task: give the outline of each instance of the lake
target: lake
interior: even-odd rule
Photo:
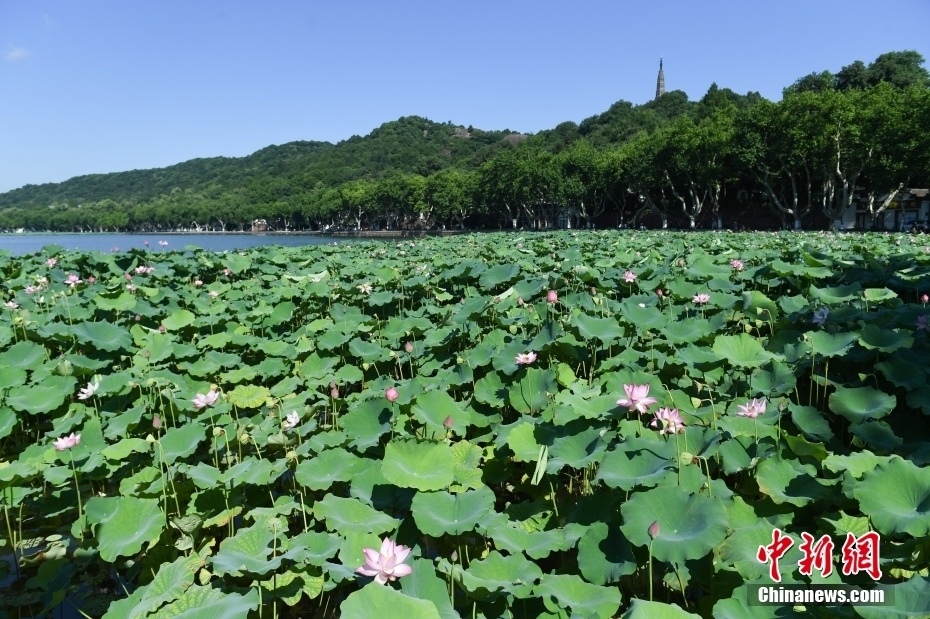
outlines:
[[[136,248],[147,248],[151,250],[182,250],[189,245],[212,251],[236,250],[268,245],[295,246],[320,245],[335,243],[351,243],[374,240],[366,238],[340,238],[306,235],[220,234],[76,234],[0,234],[0,251],[5,250],[15,255],[31,254],[39,251],[42,247],[52,244],[59,245],[68,250],[94,250],[106,252]],[[167,246],[159,245],[166,242]]]

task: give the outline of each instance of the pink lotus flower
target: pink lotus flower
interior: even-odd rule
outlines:
[[[145,247],[147,247],[149,246],[149,242],[150,241],[146,240],[145,239],[143,243]]]
[[[660,288],[656,290],[656,292],[657,296],[662,297],[664,297],[664,294],[662,289]]]
[[[667,433],[672,434],[676,434],[683,430],[684,423],[677,409],[660,408],[655,414],[655,417],[650,424],[651,427],[658,428],[661,421],[662,427],[658,434],[663,435]]]
[[[519,365],[525,365],[532,364],[537,358],[537,354],[531,351],[530,352],[517,354],[515,358],[515,363]]]
[[[739,411],[735,414],[753,419],[765,413],[767,404],[766,399],[754,399],[745,405],[738,405]]]
[[[127,284],[126,289],[131,292],[131,291],[135,291],[137,288],[135,285],[130,283],[131,284]]]
[[[212,389],[206,394],[202,394],[198,393],[192,401],[195,409],[201,409],[208,406],[213,406],[216,402],[219,396],[219,393]]]
[[[627,384],[623,386],[627,397],[618,400],[616,405],[627,407],[630,411],[635,410],[642,414],[646,413],[649,406],[653,404],[657,403],[657,399],[648,396],[650,385],[646,384],[642,385]]]
[[[692,300],[694,304],[705,304],[709,302],[710,298],[709,294],[705,293],[699,293],[694,296]]]
[[[54,440],[54,446],[57,451],[64,451],[72,448],[80,444],[81,435],[72,433],[70,435]]]
[[[399,397],[399,393],[397,389],[393,387],[391,387],[386,390],[385,395],[386,399],[391,402],[396,401]]]
[[[135,274],[150,274],[155,270],[154,267],[148,266],[139,266],[135,268]]]
[[[628,270],[627,270],[622,277],[623,277],[624,281],[628,283],[632,283],[638,277],[632,271]]]
[[[365,294],[369,294],[371,293],[373,289],[370,283],[366,282],[356,287],[359,291]]]
[[[159,246],[166,247],[170,244],[165,240],[162,240],[158,242]]]
[[[744,264],[741,260],[737,259],[733,259],[735,260],[731,260],[730,264],[733,269],[738,271],[742,271],[744,268]]]
[[[549,290],[547,294],[547,303],[554,304],[558,302],[558,293],[554,290]]]
[[[68,285],[73,288],[77,284],[82,283],[82,280],[76,275],[70,272],[67,278],[66,278],[64,283]]]
[[[53,267],[57,264],[57,260],[54,258],[50,258],[46,260],[46,263],[49,268]]]
[[[920,298],[920,302],[924,304],[930,302],[930,296],[927,295],[929,294],[923,293]]]
[[[219,295],[218,291],[212,290],[207,294],[213,298],[217,298]]]
[[[199,286],[203,285],[203,281],[199,279],[198,279],[193,282],[194,286]]]
[[[362,549],[366,559],[364,565],[358,568],[356,572],[365,576],[373,577],[374,581],[382,585],[401,577],[411,574],[414,570],[404,562],[411,552],[410,548],[397,544],[388,538],[384,538],[381,547],[380,552],[370,548]]]
[[[32,295],[35,294],[41,290],[41,287],[37,286],[30,285],[25,288],[24,289],[24,293],[28,295]]]
[[[18,308],[19,306],[17,303],[11,300],[5,303],[6,307],[7,307],[12,310]]]

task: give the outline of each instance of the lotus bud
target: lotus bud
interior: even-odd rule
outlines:
[[[166,333],[167,329],[166,328],[163,324],[159,326],[158,331],[161,333]]]
[[[66,359],[61,360],[56,368],[56,373],[61,376],[71,376],[73,372],[73,365]]]
[[[592,296],[596,296],[597,295],[597,291],[595,287],[592,286],[590,289],[590,293]]]
[[[925,293],[921,295],[920,299],[921,303],[925,303],[924,304],[928,303],[929,300],[930,302],[930,296],[927,296],[929,295]]]
[[[153,416],[153,419],[152,424],[155,429],[159,429],[162,427],[163,423],[161,418],[156,412]]]
[[[136,322],[140,322],[141,320],[141,315],[137,314],[135,316],[135,320]]]
[[[338,387],[334,386],[332,386],[330,392],[331,397],[334,399],[338,399],[339,397],[339,392]]]
[[[554,290],[549,290],[547,294],[547,298],[546,299],[548,304],[553,304],[558,302],[558,293]]]
[[[652,540],[656,539],[660,533],[660,526],[658,521],[654,521],[648,528],[648,534]]]
[[[519,306],[523,306],[524,304],[524,300],[521,295],[521,297],[518,297],[518,304]]]
[[[385,391],[385,396],[388,401],[393,402],[397,400],[399,396],[399,393],[396,388],[390,387]]]
[[[413,352],[414,348],[412,342],[407,341],[405,345],[405,351],[409,354]]]
[[[500,302],[500,298],[499,296],[495,296],[493,299],[493,302],[496,304]]]
[[[446,429],[451,429],[453,426],[453,420],[451,416],[447,416],[444,421],[443,424]]]

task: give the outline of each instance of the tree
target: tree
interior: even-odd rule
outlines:
[[[885,81],[896,88],[902,89],[913,85],[926,86],[930,85],[930,73],[923,67],[924,59],[922,55],[915,51],[889,52],[881,55],[868,66],[868,81],[871,86]]]

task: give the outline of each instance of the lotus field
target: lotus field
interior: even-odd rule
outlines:
[[[913,617],[930,615],[930,333],[930,239],[894,235],[760,234],[594,231],[487,235],[215,253],[170,247],[114,253],[68,252],[54,246],[29,256],[0,255],[0,532],[0,617],[28,617],[67,611],[89,617],[206,619],[316,617],[408,619],[450,618]],[[754,585],[850,584],[886,592],[889,606],[754,605]]]

